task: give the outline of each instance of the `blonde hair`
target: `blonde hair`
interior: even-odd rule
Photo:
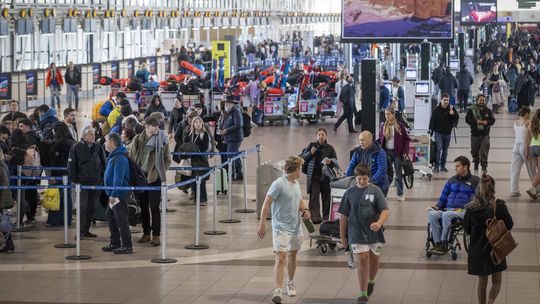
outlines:
[[[194,124],[196,121],[200,121],[202,123],[202,127],[201,132],[203,132],[203,133],[207,131],[205,127],[203,119],[199,116],[195,116],[197,117],[192,118],[191,125],[191,133],[193,133],[194,134],[196,130],[195,129]]]
[[[296,156],[289,156],[286,160],[285,162],[284,169],[287,174],[290,173],[294,172],[301,168],[304,162],[304,159],[300,157]]]

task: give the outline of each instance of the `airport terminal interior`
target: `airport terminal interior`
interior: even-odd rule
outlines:
[[[125,303],[129,304],[226,303],[368,303],[359,285],[358,269],[351,267],[338,235],[327,236],[319,227],[335,222],[345,189],[330,188],[330,218],[323,219],[310,202],[307,173],[299,176],[301,195],[316,227],[313,232],[299,220],[306,212],[302,209],[296,216],[305,233],[300,238],[294,280],[296,296],[289,296],[287,278],[283,281],[281,298],[276,300],[275,259],[271,219],[266,220],[267,234],[262,240],[258,234],[261,209],[270,185],[282,175],[286,158],[305,154],[309,143],[316,143],[322,127],[339,165],[335,180],[343,179],[362,133],[371,132],[377,140],[382,132],[386,136],[384,108],[394,107],[411,139],[408,155],[415,169],[401,196],[394,179],[385,198],[388,210],[379,269],[369,303],[388,304],[504,303],[509,304],[540,303],[540,195],[537,200],[526,165],[512,172],[519,109],[530,106],[531,125],[539,123],[540,85],[540,4],[536,1],[500,0],[381,1],[369,0],[5,0],[0,3],[0,135],[2,183],[0,208],[0,303]],[[80,228],[80,194],[75,186],[54,192],[58,197],[47,196],[60,184],[75,185],[77,169],[55,173],[45,167],[67,167],[79,156],[73,148],[62,164],[58,150],[36,157],[24,134],[36,129],[37,147],[47,147],[48,136],[59,142],[57,124],[74,124],[79,133],[64,135],[85,148],[88,126],[96,126],[96,139],[108,152],[113,132],[126,144],[129,140],[126,118],[135,116],[140,137],[158,124],[171,152],[184,152],[183,157],[174,157],[160,184],[151,183],[159,207],[152,209],[152,222],[161,221],[157,242],[138,242],[143,235],[142,212],[129,205],[132,254],[115,254],[102,249],[111,244],[110,218],[113,195],[97,198],[89,232]],[[490,299],[491,277],[487,286],[489,302],[478,298],[479,277],[469,274],[468,250],[475,246],[463,230],[456,231],[455,241],[440,255],[429,244],[428,215],[443,195],[446,183],[456,175],[454,159],[462,155],[472,161],[471,130],[465,116],[477,120],[477,94],[486,95],[486,106],[495,120],[493,126],[481,126],[489,131],[488,159],[477,168],[469,167],[472,175],[488,174],[495,180],[495,197],[504,201],[514,224],[510,232],[518,245],[507,257],[497,300]],[[451,128],[446,166],[434,167],[435,137],[430,119],[433,110],[444,98],[449,93],[454,115],[460,117]],[[178,138],[179,121],[194,121],[200,116],[212,138],[207,150],[182,150],[195,122]],[[230,148],[239,141],[228,142],[232,131],[222,133],[233,108],[244,112],[242,124],[235,131],[244,134],[239,150]],[[240,153],[241,173],[223,155]],[[349,84],[352,99],[343,101],[344,83]],[[133,203],[148,209],[149,194]],[[337,127],[337,120],[351,111],[352,118]],[[56,116],[60,122],[46,128],[44,120]],[[464,90],[460,72],[471,76]],[[104,117],[103,104],[111,103],[110,115]],[[21,170],[21,166],[39,166],[46,170]],[[383,91],[388,93],[389,104],[383,105]],[[450,88],[438,84],[450,78]],[[511,179],[517,179],[518,189],[511,187]],[[120,118],[109,122],[114,110]],[[27,195],[38,188],[38,198]],[[53,200],[58,208],[43,206]],[[145,170],[149,161],[143,160],[139,165]],[[90,185],[101,188],[104,179]],[[71,211],[69,225],[63,219]],[[102,174],[121,175],[121,170]],[[115,183],[107,186],[135,186]],[[38,204],[32,212],[32,198]],[[207,185],[197,190],[197,182]],[[16,139],[22,135],[25,146]]]

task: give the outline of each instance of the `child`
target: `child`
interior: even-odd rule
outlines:
[[[381,253],[383,244],[385,242],[382,227],[388,216],[388,207],[383,193],[378,187],[369,183],[371,171],[366,164],[359,164],[355,169],[356,186],[347,190],[344,195],[338,212],[341,214],[340,227],[340,236],[342,244],[346,247],[350,245],[356,260],[359,261],[358,270],[358,276],[360,291],[360,296],[356,303],[367,304],[374,287],[374,281],[379,265],[379,257]]]

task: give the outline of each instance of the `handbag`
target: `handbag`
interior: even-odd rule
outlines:
[[[42,207],[49,210],[50,211],[59,211],[60,209],[60,193],[59,189],[55,188],[49,188],[45,190],[42,203],[41,204]]]
[[[496,201],[494,204],[494,213],[493,218],[486,220],[487,229],[486,230],[486,235],[487,239],[492,248],[490,255],[492,261],[495,265],[499,265],[518,245],[513,237],[511,233],[507,228],[503,220],[498,220],[496,217]]]
[[[414,167],[412,162],[409,158],[405,158],[402,163],[403,175],[405,176],[409,176],[414,175]]]
[[[187,158],[189,159],[181,159],[179,163],[179,166],[182,167],[191,167],[191,159]],[[191,177],[192,175],[192,170],[183,169],[181,170],[177,170],[178,173],[185,176]]]

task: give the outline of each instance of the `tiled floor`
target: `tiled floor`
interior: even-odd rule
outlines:
[[[178,259],[177,263],[164,265],[151,263],[150,259],[159,257],[161,249],[135,244],[135,255],[119,256],[102,253],[100,247],[108,243],[108,231],[104,222],[98,222],[93,231],[100,236],[94,240],[83,240],[81,252],[93,258],[86,261],[66,261],[65,256],[75,254],[74,249],[57,249],[52,246],[63,241],[63,230],[47,228],[43,225],[45,213],[36,227],[27,232],[15,234],[16,253],[0,255],[0,303],[35,302],[66,303],[269,303],[273,285],[272,272],[273,259],[270,238],[259,240],[255,233],[258,222],[256,215],[233,213],[233,218],[243,221],[236,224],[217,223],[217,229],[227,231],[226,235],[218,236],[200,235],[200,243],[210,245],[208,250],[193,251],[183,248],[195,241],[195,209],[185,195],[175,189],[169,192],[169,207],[177,210],[168,214],[169,237],[167,255]],[[406,202],[396,202],[395,187],[389,193],[390,216],[386,225],[387,243],[383,253],[375,291],[369,303],[393,304],[398,303],[476,303],[476,278],[466,274],[466,252],[460,252],[457,261],[452,261],[449,256],[426,258],[423,251],[426,234],[426,208],[437,200],[444,182],[451,174],[437,174],[431,182],[417,177],[413,190],[406,190]],[[492,133],[489,172],[497,179],[497,196],[506,199],[515,222],[514,234],[520,245],[508,260],[509,270],[504,273],[503,284],[497,303],[517,304],[540,303],[540,204],[525,197],[509,198],[509,176],[510,156],[513,138],[512,124],[515,116],[500,113]],[[300,294],[294,298],[285,297],[284,303],[354,303],[358,293],[356,273],[348,269],[342,254],[332,251],[326,256],[320,256],[307,240],[299,256],[300,261],[295,280]],[[261,157],[263,161],[278,161],[289,155],[298,154],[307,143],[315,139],[316,129],[321,126],[331,129],[332,120],[316,125],[298,125],[257,128],[243,144],[244,149],[259,143],[263,146]],[[344,126],[337,134],[331,132],[329,141],[336,148],[341,166],[348,164],[348,151],[357,144],[356,136],[347,136]],[[461,155],[470,156],[469,131],[462,116],[454,143],[453,136],[448,159]],[[248,160],[248,189],[249,207],[254,209],[256,157],[254,153]],[[201,208],[201,231],[212,230],[213,204]],[[233,210],[243,207],[242,184],[233,183]],[[216,216],[217,220],[228,218],[228,204],[225,196],[219,196]],[[528,186],[526,173],[523,169],[521,180],[522,192]],[[91,103],[86,104],[82,113],[90,113]],[[69,241],[73,240],[75,230],[69,229]]]

